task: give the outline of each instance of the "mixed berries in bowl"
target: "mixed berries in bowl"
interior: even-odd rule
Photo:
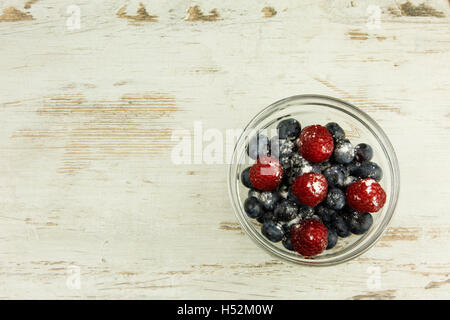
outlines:
[[[240,224],[249,236],[269,252],[288,261],[311,265],[330,265],[350,260],[370,248],[382,234],[393,215],[399,192],[399,176],[398,165],[394,150],[387,137],[379,126],[365,113],[353,106],[340,100],[323,96],[303,95],[285,99],[273,104],[262,111],[250,122],[237,142],[230,167],[229,178],[230,196]]]

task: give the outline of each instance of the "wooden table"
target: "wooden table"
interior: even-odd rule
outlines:
[[[186,15],[192,1],[144,1],[145,12],[133,1],[30,1],[4,1],[0,2],[0,10],[12,6],[26,14],[17,21],[0,21],[0,258],[0,298],[70,298],[105,299],[190,298],[377,299],[450,298],[449,150],[450,90],[450,12],[448,0],[427,1],[432,16],[419,18],[393,1],[238,1],[196,0],[204,15],[195,10]],[[401,170],[401,193],[398,208],[387,233],[370,251],[350,262],[329,268],[308,268],[280,262],[261,250],[241,231],[230,205],[226,184],[227,164],[174,164],[170,155],[177,142],[171,138],[173,130],[183,129],[193,132],[195,121],[200,121],[204,131],[210,128],[222,130],[242,128],[260,109],[281,98],[302,93],[326,94],[354,103],[380,123],[396,148]],[[265,5],[274,7],[276,14],[271,10],[260,11]]]

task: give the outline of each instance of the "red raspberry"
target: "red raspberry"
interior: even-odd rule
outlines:
[[[314,173],[310,172],[297,177],[292,186],[292,191],[299,201],[304,204],[308,206],[315,206],[324,200],[327,195],[328,183],[326,179],[322,174],[318,173]]]
[[[318,220],[314,219],[308,219],[300,222],[292,227],[290,232],[291,236],[291,242],[295,251],[296,251],[303,256],[313,256],[319,254],[327,248],[328,242],[328,230],[324,224]]]
[[[300,137],[298,141],[298,145],[299,151],[302,157],[309,161],[314,162],[321,162],[326,160],[330,157],[333,152],[334,146],[333,138],[327,128],[320,125],[312,125],[303,129],[301,133]]]
[[[260,190],[269,191],[273,190],[277,188],[282,178],[283,170],[279,162],[275,158],[268,156],[264,156],[259,158],[258,158],[257,162],[252,166],[249,173],[249,177],[252,184],[255,188]]]
[[[359,180],[349,185],[346,190],[346,197],[348,205],[358,212],[376,212],[380,210],[384,205],[386,200],[386,194],[382,187],[374,179],[368,178],[366,179]]]

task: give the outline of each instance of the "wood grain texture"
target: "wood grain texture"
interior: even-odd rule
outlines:
[[[137,16],[140,1],[17,1],[1,0],[0,9],[14,7],[32,16],[33,20],[0,22],[2,45],[0,49],[0,298],[72,298],[101,299],[192,298],[379,299],[450,298],[450,228],[449,217],[450,71],[449,1],[425,1],[445,16],[417,17],[393,13],[403,2],[375,1],[382,8],[379,29],[367,26],[369,1],[232,1],[200,0],[195,2],[204,14],[217,13],[218,18],[187,22],[192,1],[142,1],[149,15],[157,16],[157,21],[118,18],[117,13],[126,4],[126,15]],[[227,165],[175,165],[170,161],[172,129],[192,129],[194,121],[201,120],[204,128],[224,129],[240,128],[263,107],[282,98],[303,92],[336,96],[360,107],[380,123],[396,148],[401,170],[401,193],[398,208],[387,233],[370,251],[350,262],[330,268],[306,268],[278,261],[262,251],[240,230],[229,202],[226,181]],[[68,5],[79,5],[82,28],[71,31],[66,26]],[[67,286],[68,268],[75,266],[81,271],[81,288]],[[368,284],[373,266],[380,269],[380,287],[374,288]],[[271,6],[277,13],[267,18],[262,8]]]

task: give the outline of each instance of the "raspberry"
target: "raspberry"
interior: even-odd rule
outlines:
[[[259,158],[258,158],[257,162],[251,167],[249,174],[250,180],[253,186],[257,189],[266,191],[270,191],[276,189],[280,183],[282,178],[283,170],[279,162],[275,158],[268,156],[264,156]]]
[[[327,160],[331,156],[333,152],[334,146],[333,138],[328,129],[320,125],[312,125],[305,128],[301,133],[300,137],[298,141],[298,146],[300,154],[307,160],[313,162],[321,162]]]
[[[318,173],[314,173],[310,172],[297,177],[292,186],[292,191],[299,201],[304,204],[311,207],[315,206],[324,200],[327,195],[328,183],[326,179],[322,174]]]
[[[291,242],[295,251],[296,251],[303,256],[309,257],[310,256],[314,256],[320,253],[325,250],[328,244],[328,230],[324,224],[318,220],[314,219],[308,219],[300,222],[292,227],[290,232],[291,236]]]
[[[349,185],[346,190],[346,197],[348,205],[358,212],[376,212],[380,210],[384,205],[386,200],[386,194],[382,187],[373,179],[369,178],[365,179],[359,180]]]

